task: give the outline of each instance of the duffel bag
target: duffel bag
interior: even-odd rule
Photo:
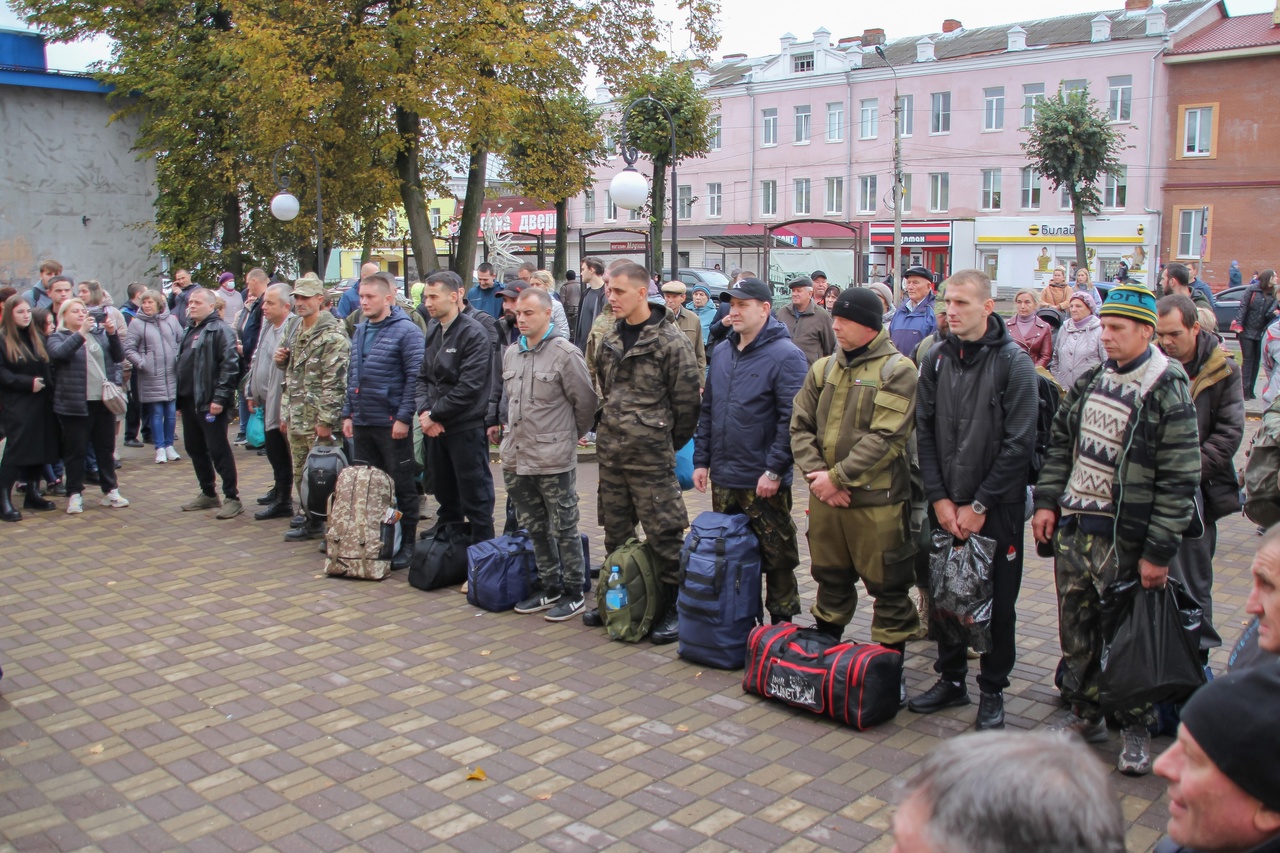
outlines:
[[[466,522],[456,523],[442,523],[424,532],[415,548],[408,575],[409,584],[416,588],[427,591],[449,586],[458,586],[467,580],[467,550],[471,543],[470,525]]]
[[[467,550],[467,601],[474,606],[493,612],[510,610],[530,595],[532,581],[535,575],[535,565],[532,543],[527,534],[521,531],[513,535],[505,535],[470,546]]]

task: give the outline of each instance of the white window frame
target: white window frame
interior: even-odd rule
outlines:
[[[930,135],[946,135],[950,133],[951,121],[951,91],[931,93]]]
[[[825,182],[826,186],[825,211],[826,215],[839,215],[844,213],[844,176],[827,177]]]
[[[798,215],[811,215],[811,180],[807,178],[793,179],[793,212]]]
[[[777,215],[777,180],[763,180],[761,183],[761,217],[773,217]]]
[[[983,126],[984,132],[1002,131],[1004,127],[1005,87],[993,87],[984,89],[984,122]]]
[[[982,169],[982,190],[979,209],[983,211],[1001,211],[1002,200],[1001,193],[1001,185],[1002,169]]]
[[[1124,123],[1131,121],[1132,115],[1132,100],[1133,84],[1131,75],[1125,75],[1108,78],[1108,117],[1111,122]]]
[[[844,102],[832,102],[827,104],[827,131],[826,138],[828,143],[835,143],[842,142],[844,138]]]
[[[795,127],[795,135],[794,144],[801,145],[809,145],[812,137],[812,115],[810,105],[798,105],[794,107]]]
[[[762,138],[761,147],[775,147],[778,143],[778,112],[777,108],[766,108],[762,110]]]
[[[909,137],[913,135],[914,115],[914,97],[911,93],[904,95],[900,95],[898,99],[898,111],[899,133],[901,137]]]
[[[594,189],[586,189],[584,193],[583,223],[594,223],[596,215],[596,202]]]
[[[1083,78],[1064,80],[1061,85],[1061,95],[1065,98],[1075,91],[1083,91],[1088,92],[1088,80]]]
[[[1107,173],[1105,177],[1102,201],[1102,207],[1109,210],[1123,210],[1127,204],[1127,166],[1120,166],[1117,174]]]
[[[1178,234],[1177,257],[1181,259],[1189,259],[1200,260],[1202,256],[1201,249],[1202,232],[1204,228],[1203,215],[1203,208],[1195,207],[1191,208],[1183,208],[1178,211]]]
[[[433,234],[439,234],[442,222],[442,209],[438,207],[432,207],[430,210],[430,226]]]
[[[677,217],[681,220],[691,220],[693,213],[693,194],[691,185],[677,185]]]
[[[604,222],[616,222],[618,218],[618,208],[611,195],[611,190],[605,189],[605,213]]]
[[[718,114],[711,116],[709,123],[709,138],[710,142],[709,147],[709,151],[718,151],[722,149],[723,140],[722,129],[722,116]]]
[[[859,139],[866,140],[876,139],[878,135],[878,123],[879,119],[878,106],[878,98],[861,99],[859,106],[860,110],[860,126]]]
[[[862,215],[875,215],[878,205],[877,190],[878,184],[877,175],[859,175],[857,214]]]
[[[929,213],[946,213],[949,209],[949,173],[929,173],[930,186],[929,207]]]
[[[707,218],[720,218],[722,215],[722,184],[718,182],[707,184]]]
[[[628,221],[633,222],[642,220],[642,209],[639,208],[629,210]]]
[[[815,52],[808,52],[793,55],[792,60],[792,73],[795,74],[814,72],[815,68]]]
[[[1206,106],[1186,109],[1184,115],[1185,129],[1183,141],[1183,156],[1190,158],[1211,156],[1213,152],[1213,107]],[[1193,115],[1195,118],[1193,130]]]
[[[1059,190],[1059,211],[1072,211],[1073,207],[1070,196],[1070,188],[1064,183]]]
[[[1035,167],[1024,167],[1021,171],[1020,209],[1030,211],[1039,210],[1041,205],[1041,187],[1042,183],[1041,176]]]
[[[1030,127],[1035,124],[1036,108],[1037,103],[1045,98],[1045,87],[1043,83],[1023,85],[1023,101],[1022,128]]]

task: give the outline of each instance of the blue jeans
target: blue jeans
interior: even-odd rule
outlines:
[[[147,403],[147,415],[151,424],[151,432],[154,445],[157,450],[172,446],[174,441],[176,420],[176,400]]]
[[[247,403],[247,399],[243,393],[238,393],[238,424],[237,439],[243,439],[246,435],[246,429],[250,414]]]

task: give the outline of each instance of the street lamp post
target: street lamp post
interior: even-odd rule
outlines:
[[[898,76],[895,69],[889,62],[881,45],[875,45],[875,51],[886,64],[893,75],[895,83],[894,96],[894,179],[893,190],[894,212],[894,246],[893,251],[894,287],[895,301],[902,297],[902,220],[903,180],[901,149],[901,100],[899,95]]]
[[[303,144],[290,141],[275,151],[272,161],[272,176],[280,189],[270,202],[271,214],[280,221],[293,221],[300,213],[300,202],[289,190],[289,177],[287,173],[281,173],[278,168],[280,158],[292,148],[300,148],[308,153],[312,159],[315,171],[316,218],[317,248],[316,255],[317,267],[316,274],[323,280],[325,276],[325,254],[323,234],[323,217],[321,187],[320,162],[314,150]]]
[[[615,204],[631,211],[642,207],[649,194],[648,181],[633,167],[640,155],[635,146],[630,144],[627,132],[627,122],[632,110],[642,103],[651,102],[659,108],[669,122],[670,134],[671,181],[670,188],[672,213],[670,275],[672,281],[679,280],[678,229],[678,198],[676,132],[674,119],[668,108],[659,101],[651,97],[645,97],[635,100],[625,108],[622,115],[621,152],[627,167],[612,179],[610,186],[610,196]]]

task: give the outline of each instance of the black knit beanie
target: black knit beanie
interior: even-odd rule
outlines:
[[[1269,662],[1244,671],[1217,678],[1199,689],[1181,710],[1181,721],[1200,747],[1221,772],[1248,794],[1273,811],[1280,811],[1280,739],[1276,733],[1276,714],[1280,704],[1280,664]]]
[[[884,307],[879,296],[869,289],[851,287],[841,292],[831,310],[832,316],[846,319],[879,332],[883,326]]]

